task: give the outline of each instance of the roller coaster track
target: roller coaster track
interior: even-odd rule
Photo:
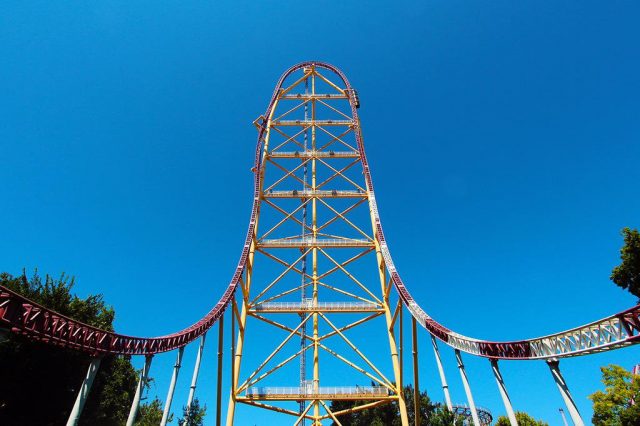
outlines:
[[[395,266],[382,227],[358,117],[359,98],[342,71],[326,63],[305,62],[288,69],[279,79],[265,113],[254,122],[259,131],[254,160],[253,206],[241,255],[231,280],[219,301],[204,317],[190,327],[169,335],[149,338],[124,335],[83,324],[40,305],[0,285],[0,330],[22,335],[30,339],[86,353],[92,357],[88,371],[67,424],[76,425],[103,355],[145,355],[145,361],[126,425],[134,423],[153,355],[178,349],[161,425],[166,424],[185,345],[200,338],[187,407],[191,407],[207,331],[217,322],[219,333],[216,424],[220,424],[221,404],[223,322],[225,311],[230,313],[232,342],[237,324],[238,338],[231,360],[231,395],[227,412],[227,426],[233,425],[236,405],[240,403],[297,417],[295,426],[309,419],[316,426],[337,416],[396,401],[403,425],[408,425],[408,411],[403,393],[403,307],[411,314],[415,407],[419,404],[417,325],[429,332],[448,410],[470,417],[475,426],[491,422],[490,412],[476,408],[460,352],[489,359],[512,426],[518,425],[497,360],[546,360],[575,425],[584,424],[559,368],[559,359],[611,350],[640,342],[640,305],[583,326],[537,338],[514,341],[494,342],[468,337],[448,329],[429,316],[408,291]],[[385,316],[394,376],[391,381],[343,333],[381,316]],[[242,383],[239,378],[248,317],[290,333]],[[337,377],[347,385],[320,386],[320,349],[365,376],[373,386],[355,386],[345,375]],[[437,339],[453,347],[469,406],[452,405],[438,347]],[[346,266],[359,275],[363,270],[351,264],[368,254],[376,256],[376,272],[383,294],[379,297],[347,270]],[[254,275],[256,252],[286,269],[250,299],[252,281],[265,284],[264,277]],[[299,386],[265,384],[263,380],[298,357],[300,378]],[[261,206],[269,206],[285,216],[260,236],[257,231]],[[368,366],[363,368],[326,344],[324,340],[336,335]],[[293,336],[300,337],[299,351],[275,365],[271,362]],[[337,326],[327,317],[338,317],[342,314],[364,315],[354,322]],[[352,408],[334,411],[324,401],[354,401]],[[306,380],[306,350],[313,351],[313,380]],[[299,319],[298,325],[290,326],[264,316],[268,314]],[[275,114],[280,101],[294,101],[295,106],[283,113]],[[281,279],[291,271],[300,275],[292,288]],[[275,170],[276,181],[265,184],[267,165]],[[349,188],[329,189],[327,184],[336,178]],[[360,205],[368,206],[367,219],[352,212]],[[370,234],[351,221],[370,221]],[[283,408],[287,401],[297,403],[298,411]],[[353,252],[357,255],[337,261],[327,251],[338,257]],[[270,268],[258,267],[263,274],[275,271],[273,262]],[[359,287],[354,294],[341,279]],[[266,294],[278,283],[279,294]],[[345,273],[339,277],[324,278],[336,271]],[[275,252],[285,252],[295,260],[288,260]],[[337,221],[344,228],[326,228]],[[391,310],[390,294],[398,304]],[[312,272],[307,273],[307,256],[312,257],[309,265]],[[307,323],[313,326],[312,334],[307,334]],[[291,137],[289,129],[302,129]],[[307,297],[306,288],[312,288],[312,298]],[[325,299],[327,289],[335,299]],[[324,84],[325,93],[315,91]],[[322,302],[318,296],[320,286],[323,292]],[[304,144],[295,139],[303,134]],[[327,332],[320,333],[320,321]],[[301,299],[291,300],[299,291]],[[306,181],[309,166],[311,183]],[[304,110],[304,118],[294,119]],[[307,223],[307,208],[312,210]],[[268,213],[263,219],[274,220]],[[290,226],[297,228],[292,236]]]
[[[240,259],[228,287],[212,310],[193,325],[173,334],[157,337],[145,337],[129,336],[99,329],[72,319],[39,305],[0,285],[0,327],[36,340],[95,355],[108,354],[149,355],[168,351],[182,347],[205,333],[224,313],[234,296],[246,267],[250,248],[254,237],[260,197],[261,177],[261,154],[266,125],[266,117],[270,116],[278,94],[282,88],[284,80],[294,72],[308,66],[313,66],[333,72],[339,77],[344,85],[343,91],[350,101],[359,156],[366,184],[366,193],[375,222],[375,234],[392,281],[403,303],[412,315],[429,333],[455,349],[474,355],[495,359],[525,360],[562,358],[610,350],[640,342],[640,305],[582,326],[537,338],[513,341],[495,342],[465,336],[447,328],[430,317],[413,298],[394,265],[384,234],[378,211],[371,174],[362,139],[355,92],[344,74],[334,66],[318,62],[303,62],[292,67],[284,73],[278,82],[266,112],[256,124],[259,130],[258,141],[255,153],[254,172],[253,204],[247,234]]]
[[[269,117],[278,93],[285,79],[295,71],[311,65],[331,71],[338,75],[344,84],[344,92],[349,95],[360,159],[362,165],[370,207],[375,218],[376,236],[393,283],[403,303],[412,315],[429,333],[455,349],[475,355],[498,359],[538,359],[561,358],[609,350],[637,343],[640,338],[640,305],[582,326],[541,337],[523,340],[495,342],[465,336],[447,328],[430,317],[414,299],[397,271],[384,235],[376,201],[371,173],[364,150],[357,107],[353,89],[344,74],[332,65],[316,62],[305,62],[288,69],[279,80],[264,117]],[[266,120],[256,123],[259,127],[258,141],[255,153],[253,203],[247,234],[238,265],[225,292],[210,312],[190,327],[169,335],[157,337],[143,337],[129,336],[99,329],[72,319],[39,305],[0,285],[0,326],[33,339],[93,354],[113,354],[146,355],[169,351],[183,346],[202,335],[221,317],[234,295],[245,267],[254,232],[259,200],[261,153]]]
[[[490,426],[493,420],[493,416],[489,410],[481,407],[476,407],[477,412],[481,426]],[[472,416],[471,408],[466,405],[453,405],[453,413],[463,419],[467,420],[467,422],[472,419],[473,415]]]

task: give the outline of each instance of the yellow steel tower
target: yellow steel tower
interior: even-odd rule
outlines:
[[[338,70],[327,64],[309,62],[293,67],[280,80],[266,114],[255,121],[260,133],[261,157],[257,169],[255,229],[241,286],[242,306],[233,305],[238,334],[232,372],[232,389],[226,424],[233,425],[237,404],[241,403],[290,415],[293,424],[321,425],[323,421],[339,424],[341,415],[396,401],[403,425],[407,425],[406,406],[401,392],[402,372],[394,330],[400,308],[391,309],[389,300],[391,284],[376,236],[376,226],[370,180],[363,178],[364,156],[357,110],[360,101],[346,79]],[[350,332],[354,328],[371,343],[381,339],[389,342],[375,346],[373,356],[366,354]],[[310,360],[310,375],[306,374],[305,358]],[[342,406],[335,401],[356,401]]]

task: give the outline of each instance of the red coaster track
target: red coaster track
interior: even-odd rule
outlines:
[[[512,359],[519,360],[560,358],[610,350],[636,343],[640,340],[640,305],[592,323],[569,330],[537,338],[517,341],[495,342],[466,337],[445,327],[430,317],[413,298],[395,268],[384,235],[377,209],[370,169],[366,157],[359,124],[356,95],[348,80],[340,70],[329,64],[317,62],[303,62],[292,67],[284,73],[278,82],[264,117],[269,117],[278,93],[282,88],[284,80],[295,71],[312,65],[335,73],[342,81],[349,98],[353,117],[356,124],[356,136],[371,208],[375,216],[376,237],[381,247],[383,256],[395,287],[406,307],[424,328],[431,334],[455,349],[475,355],[497,359]],[[71,319],[39,305],[0,285],[0,326],[33,339],[95,355],[106,354],[147,355],[168,351],[182,347],[205,333],[224,313],[234,295],[245,267],[254,232],[259,200],[261,153],[266,124],[263,120],[259,125],[258,141],[255,153],[253,203],[248,230],[240,260],[230,283],[220,299],[207,315],[188,328],[169,335],[157,337],[136,337],[105,331]]]

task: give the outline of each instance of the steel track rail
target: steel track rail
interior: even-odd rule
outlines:
[[[36,340],[96,355],[107,354],[148,355],[172,350],[184,346],[206,332],[223,315],[236,291],[245,268],[254,236],[260,196],[259,190],[260,186],[261,152],[267,125],[264,117],[269,117],[285,79],[294,72],[308,66],[313,66],[331,71],[340,77],[345,86],[345,93],[350,95],[354,91],[345,75],[338,69],[330,64],[308,61],[293,66],[280,77],[261,122],[256,123],[259,129],[253,169],[254,174],[253,206],[242,253],[234,274],[225,292],[208,314],[190,327],[169,335],[149,338],[124,335],[100,329],[74,320],[42,306],[0,285],[0,327]],[[375,223],[375,234],[392,281],[403,303],[418,322],[431,334],[450,346],[461,351],[486,358],[524,360],[559,358],[582,355],[614,349],[640,342],[640,305],[583,326],[541,337],[515,341],[495,342],[468,337],[448,329],[429,316],[414,299],[403,282],[394,264],[385,238],[377,208],[372,179],[364,148],[357,109],[353,96],[347,96],[350,102],[356,139],[365,178],[368,196]]]

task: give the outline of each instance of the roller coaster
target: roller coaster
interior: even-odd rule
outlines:
[[[340,69],[323,62],[303,62],[288,69],[279,79],[265,113],[254,122],[258,132],[253,169],[252,209],[241,255],[227,288],[212,309],[201,319],[182,331],[159,337],[130,336],[102,330],[61,315],[6,288],[0,286],[0,327],[35,340],[85,353],[93,359],[67,423],[76,425],[103,355],[144,355],[145,362],[127,424],[132,425],[139,407],[143,383],[154,355],[176,350],[177,358],[161,424],[166,424],[184,348],[199,339],[193,382],[198,375],[206,333],[217,323],[220,346],[226,329],[223,325],[224,316],[231,318],[230,337],[235,342],[230,369],[223,368],[221,349],[218,360],[218,395],[216,423],[221,424],[220,396],[223,371],[230,372],[231,389],[226,424],[232,426],[238,404],[292,416],[294,424],[320,425],[325,420],[340,425],[340,416],[392,402],[398,403],[403,426],[410,424],[403,393],[402,321],[404,309],[410,314],[413,347],[414,403],[418,406],[418,330],[423,328],[431,341],[447,407],[453,412],[461,408],[451,403],[438,343],[453,348],[469,405],[463,408],[475,426],[491,423],[491,413],[475,406],[461,353],[489,359],[511,425],[518,425],[498,364],[499,360],[545,360],[576,426],[584,423],[559,368],[560,359],[622,348],[640,342],[640,305],[582,326],[533,339],[497,342],[465,336],[448,328],[429,316],[414,299],[394,264],[379,215],[371,171],[366,157],[358,110],[361,104],[356,92]],[[368,327],[383,334],[389,349],[387,362],[365,356],[366,346],[346,334]],[[347,366],[372,386],[321,386],[321,380],[337,381],[328,368],[320,372],[325,360]],[[260,354],[266,343],[251,343],[250,335],[253,322],[287,334],[270,352]],[[249,371],[243,363],[243,354],[252,353],[264,360]],[[335,411],[326,402],[352,400],[354,407]],[[295,386],[282,385],[285,380],[294,377]],[[279,362],[275,360],[288,350],[290,354]],[[371,284],[377,280],[381,288],[376,292]],[[308,367],[305,354],[313,354]],[[330,345],[331,338],[339,340],[339,345]],[[258,221],[268,230],[258,231]],[[193,401],[194,385],[187,405]],[[393,377],[387,377],[383,371],[392,371]],[[280,267],[274,278],[266,278]],[[364,267],[364,259],[374,259]],[[290,369],[297,360],[299,367]]]

